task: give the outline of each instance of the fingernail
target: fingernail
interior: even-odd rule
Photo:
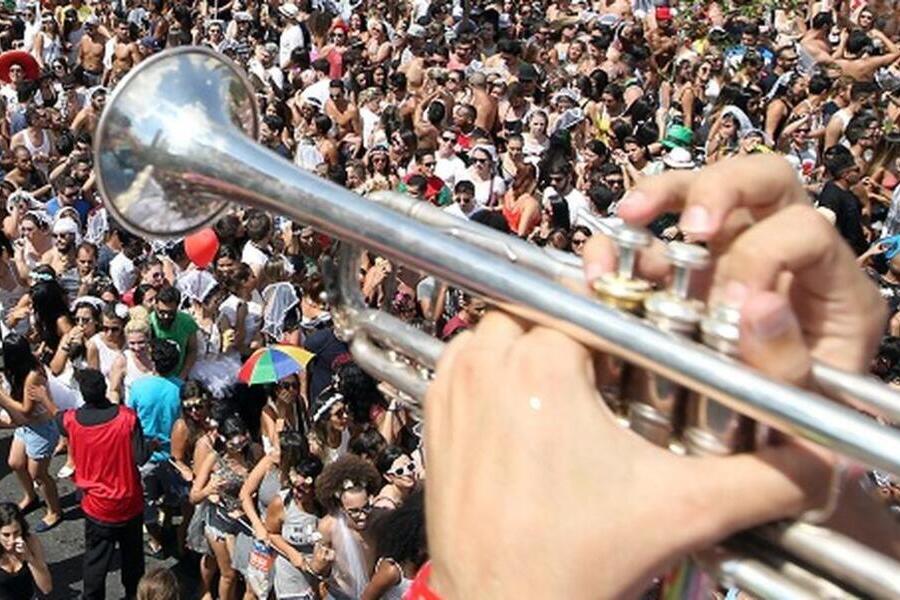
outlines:
[[[679,222],[679,227],[683,232],[693,234],[704,234],[711,233],[713,228],[712,218],[707,208],[701,205],[692,205],[683,212]]]
[[[727,305],[734,308],[740,308],[745,302],[749,292],[747,286],[741,282],[733,280],[728,282],[727,281],[723,294],[723,302]]]
[[[639,191],[635,190],[630,190],[624,194],[619,203],[618,209],[620,210],[624,208],[626,211],[640,206],[646,203],[647,199],[646,195]]]
[[[761,339],[769,339],[776,338],[786,333],[797,322],[786,300],[782,298],[772,299],[766,307],[758,307],[749,324],[752,333]]]

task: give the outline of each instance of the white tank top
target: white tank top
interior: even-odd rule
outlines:
[[[34,155],[39,152],[48,157],[50,153],[50,144],[49,135],[44,130],[40,130],[42,135],[43,142],[36,146],[34,144],[31,140],[27,132],[27,130],[23,136],[23,143],[30,151],[32,155]]]
[[[98,352],[99,362],[99,369],[104,376],[108,380],[113,365],[116,359],[121,353],[121,351],[111,347],[104,342],[101,333],[97,333],[90,340],[95,346]]]
[[[337,448],[332,448],[326,444],[324,446],[324,450],[325,460],[323,461],[325,465],[332,463],[348,452],[350,437],[350,432],[346,429],[342,432],[340,444]]]
[[[125,394],[126,404],[130,397],[130,387],[134,381],[144,376],[152,374],[152,371],[141,369],[138,364],[139,362],[132,351],[126,350],[124,353],[126,361],[126,368],[123,383]]]

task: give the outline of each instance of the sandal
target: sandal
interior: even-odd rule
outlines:
[[[51,530],[59,525],[64,519],[60,516],[57,520],[49,524],[42,520],[38,522],[34,529],[36,533],[43,533]]]
[[[161,546],[155,550],[150,542],[145,543],[144,554],[157,560],[161,560],[165,559],[165,555],[164,548]]]
[[[26,515],[40,507],[42,503],[38,497],[34,497],[25,507],[20,507],[20,511],[22,515]]]

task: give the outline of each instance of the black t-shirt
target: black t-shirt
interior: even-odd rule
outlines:
[[[843,189],[832,181],[828,181],[819,196],[819,205],[832,211],[836,217],[836,227],[854,251],[857,256],[865,252],[869,245],[864,233],[861,205],[858,199],[853,193]]]

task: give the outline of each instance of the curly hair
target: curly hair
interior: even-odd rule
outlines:
[[[404,503],[395,510],[385,511],[375,517],[370,527],[370,536],[374,541],[377,558],[388,557],[400,563],[410,562],[418,569],[428,558],[425,516],[424,487],[419,487]]]
[[[320,504],[330,512],[334,512],[341,508],[341,502],[340,498],[343,492],[352,490],[357,491],[364,490],[373,495],[379,491],[381,483],[381,478],[375,468],[365,460],[353,454],[347,454],[326,466],[315,482],[316,497]]]

